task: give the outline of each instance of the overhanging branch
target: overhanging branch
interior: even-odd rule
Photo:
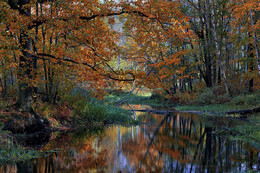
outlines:
[[[93,70],[96,71],[98,71],[98,69],[96,69],[97,65],[95,66],[93,66],[85,62],[81,63],[73,60],[72,59],[58,58],[56,56],[48,54],[42,53],[37,53],[37,55],[33,55],[33,57],[40,58],[39,56],[47,57],[58,60],[68,62],[79,65],[81,64],[87,66]],[[120,81],[134,81],[135,79],[135,75],[133,73],[129,72],[125,74],[120,74],[114,71],[111,71],[117,75],[131,75],[132,78],[128,79],[122,79],[114,77],[110,74],[100,74],[103,76],[113,80]]]

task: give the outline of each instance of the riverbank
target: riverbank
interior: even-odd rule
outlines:
[[[231,111],[236,110],[242,110],[255,108],[260,107],[260,91],[258,91],[251,93],[246,92],[232,97],[228,97],[224,95],[214,95],[214,89],[210,90],[211,89],[207,89],[203,92],[193,93],[189,92],[181,94],[176,94],[173,98],[167,99],[162,96],[158,95],[153,95],[150,93],[145,93],[137,94],[125,92],[111,92],[111,94],[105,97],[105,101],[109,103],[113,103],[114,105],[127,104],[134,104],[147,105],[151,106],[156,109],[160,109],[160,108],[165,110],[174,109],[178,111],[190,111],[213,112],[218,113]]]
[[[0,100],[0,163],[9,162],[14,162],[23,161],[44,156],[56,151],[50,150],[42,151],[38,149],[45,145],[52,138],[51,135],[54,132],[60,132],[64,131],[73,132],[83,128],[92,129],[101,129],[110,124],[115,124],[125,126],[137,124],[140,123],[132,117],[132,113],[126,110],[101,101],[96,99],[87,97],[81,94],[75,94],[66,98],[66,102],[61,102],[58,104],[52,104],[38,100],[34,102],[31,112],[23,112],[16,109],[12,100]]]
[[[11,100],[0,100],[0,119],[3,124],[7,124],[8,122],[12,121],[18,126],[26,126],[26,121],[31,121],[33,117],[37,117],[45,124],[50,128],[55,129],[76,128],[80,126],[97,126],[111,124],[129,125],[136,122],[130,112],[117,106],[107,103],[105,103],[101,100],[96,99],[89,96],[84,95],[84,93],[75,93],[68,96],[58,103],[54,104],[37,99],[32,106],[32,110],[29,112],[25,112],[21,111],[13,106],[15,102]]]
[[[237,123],[232,120],[226,120],[222,118],[206,118],[195,115],[179,114],[174,114],[166,116],[144,113],[143,116],[145,124],[136,126],[127,127],[118,125],[114,126],[109,126],[102,129],[94,131],[87,129],[75,132],[60,133],[52,135],[50,142],[41,150],[60,148],[57,152],[48,154],[48,156],[19,163],[10,164],[2,167],[11,167],[18,170],[22,167],[30,171],[37,167],[40,172],[44,172],[44,170],[54,170],[53,172],[122,172],[149,172],[149,170],[154,170],[160,172],[169,166],[170,162],[177,163],[173,165],[180,165],[176,172],[181,172],[181,169],[187,172],[199,170],[201,172],[207,168],[211,168],[212,171],[221,169],[220,172],[229,172],[236,171],[238,167],[241,167],[241,172],[247,172],[257,170],[257,156],[259,151],[249,144],[242,141],[230,141],[224,136],[219,136],[215,131],[222,127],[229,127]],[[204,162],[208,158],[214,158],[215,162],[210,161]],[[191,163],[196,164],[196,169],[190,167]],[[127,169],[123,169],[119,165],[127,165]],[[242,165],[253,165],[247,167]]]
[[[216,116],[220,116],[220,112],[225,112],[235,110],[247,109],[252,108],[252,105],[247,103],[258,103],[258,95],[256,94],[247,96],[247,101],[242,104],[235,104],[231,101],[224,104],[213,104],[179,105],[163,98],[159,96],[151,95],[139,95],[117,92],[116,94],[112,93],[104,98],[106,100],[98,100],[87,96],[81,93],[73,94],[66,98],[58,104],[52,104],[38,100],[34,103],[33,108],[34,112],[42,119],[46,120],[46,126],[43,134],[45,139],[49,138],[48,133],[55,131],[72,131],[81,128],[102,128],[110,124],[115,124],[127,126],[141,123],[133,118],[133,112],[120,108],[119,105],[126,104],[149,105],[154,110],[160,110],[152,113],[158,114],[170,112],[184,112],[197,113],[206,117],[213,115]],[[39,153],[27,148],[22,145],[21,141],[16,140],[17,136],[12,135],[10,131],[1,131],[8,123],[17,128],[13,133],[19,132],[20,136],[34,136],[30,134],[37,134],[35,131],[29,132],[24,129],[30,129],[30,125],[25,124],[30,121],[30,113],[24,114],[16,110],[12,107],[13,103],[12,101],[5,101],[1,100],[0,109],[0,135],[1,141],[6,141],[1,143],[2,151],[0,160],[8,160],[10,157],[13,160],[24,160],[33,158],[48,153],[48,151],[40,152]],[[243,117],[243,122],[231,128],[227,128],[216,131],[219,135],[224,135],[236,140],[249,141],[259,148],[260,134],[260,121],[259,114],[254,114],[249,116]],[[242,118],[237,114],[233,114],[229,115],[221,114],[221,116],[228,118],[237,119]],[[14,153],[8,151],[15,147]],[[18,153],[17,158],[14,158],[16,151]]]
[[[158,96],[156,97],[147,94],[139,95],[124,93],[118,93],[107,96],[107,101],[117,104],[122,102],[122,104],[131,105],[148,105],[150,106],[149,110],[142,110],[142,112],[149,112],[157,114],[163,114],[165,115],[174,112],[197,114],[201,117],[221,117],[229,119],[233,119],[235,121],[240,121],[235,126],[228,128],[224,128],[215,132],[219,135],[227,137],[233,140],[240,140],[250,143],[257,148],[260,149],[260,113],[258,113],[260,109],[260,91],[253,93],[241,94],[229,99],[223,103],[219,102],[217,96],[216,96],[210,100],[205,96],[199,97],[198,95],[197,100],[191,100],[192,104],[188,104],[184,101],[189,99],[179,98],[173,102],[170,100],[166,100]],[[181,97],[190,97],[186,95]],[[250,112],[250,110],[254,110],[249,113],[246,112]],[[246,111],[241,111],[243,110],[248,110]]]

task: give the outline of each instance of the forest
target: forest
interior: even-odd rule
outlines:
[[[239,134],[248,135],[256,142],[259,150],[260,132],[259,126],[260,120],[256,112],[260,112],[260,60],[259,55],[260,5],[258,0],[116,0],[0,0],[0,128],[0,138],[9,139],[10,133],[17,134],[29,134],[48,129],[55,130],[69,130],[81,127],[95,127],[110,124],[130,125],[141,124],[130,104],[150,105],[149,109],[140,110],[146,112],[159,113],[185,111],[191,113],[245,120],[253,118],[252,122],[257,122],[255,126],[246,125],[245,129],[254,128],[249,131],[244,131]],[[260,153],[258,157],[260,164]]]

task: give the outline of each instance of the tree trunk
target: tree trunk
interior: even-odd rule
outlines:
[[[5,94],[4,89],[2,82],[2,79],[0,77],[0,87],[2,90],[1,89],[2,98],[4,99],[5,98]]]
[[[2,82],[0,78],[1,85],[0,83],[0,85],[2,89],[2,97],[4,100],[7,96],[7,81],[6,72],[4,71],[2,71],[2,77],[3,81]],[[4,64],[2,60],[2,67],[4,67]]]
[[[18,108],[22,108],[23,111],[30,111],[32,107],[32,93],[33,91],[32,86],[30,86],[28,82],[32,79],[32,69],[34,65],[32,58],[31,52],[33,51],[33,41],[26,32],[29,32],[25,30],[22,30],[21,33],[20,38],[20,42],[22,49],[22,54],[19,59],[18,81],[18,96],[17,100],[16,105]],[[20,13],[25,16],[30,17],[31,15],[31,9],[27,8],[23,8],[23,6],[21,6],[19,10]],[[22,1],[24,5],[29,3],[31,1]]]
[[[253,32],[254,42],[256,54],[257,62],[257,64],[259,76],[260,78],[260,63],[259,52],[257,40],[256,32],[254,27],[254,23],[253,19],[252,10],[250,10],[249,13],[251,21],[251,24],[253,28]]]
[[[228,96],[232,96],[231,95],[227,81],[227,79],[224,71],[222,62],[221,57],[221,50],[220,50],[217,36],[216,27],[215,20],[215,16],[213,6],[214,4],[210,1],[212,0],[209,0],[209,3],[212,4],[212,8],[211,9],[213,17],[212,16],[213,32],[214,38],[216,50],[217,51],[217,55],[219,62],[220,72],[224,82],[226,93]]]
[[[31,58],[31,53],[27,52],[29,51],[27,50],[32,51],[32,39],[27,36],[29,35],[23,34],[22,34],[21,38],[21,42],[23,49],[23,54],[19,59],[19,63],[18,82],[18,98],[16,104],[19,108],[21,108],[25,111],[30,111],[32,104],[32,90],[33,92],[32,86],[30,86],[26,80],[28,80],[32,79],[32,74],[33,62]]]
[[[189,77],[189,87],[191,91],[193,90],[192,81],[191,77]]]
[[[203,30],[204,26],[205,28],[203,20],[200,14],[200,24],[202,29],[201,29],[199,38],[200,38],[202,42],[202,46],[205,59],[205,64],[206,72],[204,80],[205,80],[206,86],[210,88],[213,87],[211,71],[211,59],[209,51],[207,48],[208,45],[206,45],[207,37],[207,35],[210,35],[208,34],[206,34],[206,37]],[[199,6],[199,11],[201,11],[202,13],[201,2],[200,0],[198,4]],[[206,32],[208,33],[209,31],[207,30]],[[207,26],[206,28],[208,29]]]
[[[249,60],[248,65],[251,72],[253,72],[254,68],[253,57],[254,57],[253,52],[253,44],[250,43],[248,46],[248,56]],[[249,80],[248,87],[248,91],[251,92],[253,92],[253,78],[252,78],[250,79]]]
[[[212,54],[210,50],[212,46],[212,33],[211,29],[212,30],[210,26],[211,26],[211,22],[210,21],[212,17],[210,12],[210,8],[207,1],[205,0],[204,2],[205,8],[204,13],[205,13],[204,17],[205,15],[206,27],[207,46],[207,50],[208,56],[207,54],[208,60],[207,59],[208,66],[207,64],[208,71],[208,73],[210,69],[210,73],[208,74],[211,82],[211,85],[214,86],[214,72],[213,63]]]

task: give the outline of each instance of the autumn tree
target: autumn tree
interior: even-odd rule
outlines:
[[[1,11],[4,14],[2,18],[1,27],[3,34],[1,34],[4,44],[1,57],[3,66],[6,61],[12,61],[13,55],[17,66],[13,61],[10,66],[15,64],[17,68],[18,94],[16,105],[26,111],[31,110],[33,88],[39,84],[41,78],[44,76],[44,82],[46,86],[46,95],[52,95],[54,91],[55,76],[68,76],[72,73],[82,77],[81,80],[91,80],[95,79],[97,83],[107,78],[111,78],[117,80],[121,80],[120,78],[114,77],[109,72],[104,74],[104,69],[109,58],[115,55],[116,51],[116,45],[113,39],[116,34],[107,27],[102,19],[106,16],[117,15],[124,13],[123,11],[116,12],[112,10],[116,4],[112,2],[108,2],[102,5],[99,1],[91,2],[86,1],[80,2],[62,1],[15,0],[11,1],[1,1]],[[17,48],[8,47],[8,44],[18,44]],[[65,66],[66,71],[60,68],[61,64]],[[131,76],[124,80],[133,80]],[[88,73],[91,68],[92,72]],[[44,74],[41,73],[43,70]]]
[[[244,65],[243,70],[244,74],[247,74],[247,79],[249,79],[248,86],[249,84],[249,91],[252,91],[253,83],[253,78],[256,78],[257,74],[253,72],[257,72],[259,76],[259,45],[258,41],[259,35],[259,20],[257,20],[259,17],[259,12],[260,8],[259,7],[259,3],[256,1],[234,1],[236,2],[233,6],[233,16],[231,24],[233,33],[231,38],[234,40],[234,44],[239,50],[243,51],[245,56],[240,58],[240,63]],[[235,39],[239,40],[240,41],[236,41]]]
[[[134,82],[135,88],[142,85],[155,91],[163,92],[172,97],[178,92],[184,92],[188,90],[192,90],[194,85],[203,79],[207,87],[211,88],[217,85],[223,84],[227,95],[231,95],[231,84],[235,79],[237,83],[248,80],[253,81],[255,69],[259,69],[259,22],[256,18],[259,14],[259,5],[256,0],[248,1],[216,1],[211,0],[203,1],[182,0],[176,1],[153,0],[149,1],[138,0],[134,1],[102,1],[96,0],[92,1],[84,0],[5,0],[0,2],[0,11],[1,15],[0,22],[0,44],[1,90],[3,96],[7,96],[9,86],[18,87],[16,107],[28,111],[32,108],[33,93],[43,93],[46,101],[55,102],[62,91],[67,92],[69,87],[85,81],[85,87],[94,88],[97,94],[105,88],[112,85],[117,81]],[[117,59],[117,68],[110,62]],[[122,61],[127,61],[127,67],[122,67]],[[117,27],[114,23],[120,23]],[[246,80],[244,76],[248,76]]]
[[[185,27],[186,19],[182,14],[179,7],[180,3],[165,1],[136,1],[132,2],[122,1],[118,3],[111,1],[105,1],[101,3],[100,1],[71,1],[57,0],[53,1],[43,0],[6,0],[1,2],[1,33],[1,39],[3,43],[1,49],[1,55],[2,69],[7,68],[16,74],[18,87],[17,101],[15,105],[25,111],[31,110],[32,105],[33,93],[42,92],[46,93],[46,100],[54,102],[57,97],[58,90],[66,90],[65,83],[72,83],[76,84],[83,81],[88,81],[87,87],[92,88],[105,88],[107,84],[107,79],[118,81],[132,81],[136,80],[143,84],[148,84],[149,79],[153,81],[154,86],[161,87],[165,90],[172,84],[172,77],[177,66],[174,65],[182,54],[178,44],[174,49],[176,49],[169,54],[170,44],[177,44],[169,41],[176,38],[182,42],[184,37],[189,33]],[[126,18],[124,23],[126,30],[126,34],[131,36],[135,41],[138,48],[134,55],[139,56],[138,63],[147,69],[138,71],[114,69],[108,64],[111,59],[122,55],[122,48],[117,41],[121,34],[111,28],[115,21],[114,16],[122,16]],[[143,81],[145,75],[147,78],[146,82]],[[7,80],[2,78],[4,85]],[[153,74],[148,77],[148,73]],[[3,72],[4,76],[8,75]],[[164,80],[167,76],[168,80]]]

